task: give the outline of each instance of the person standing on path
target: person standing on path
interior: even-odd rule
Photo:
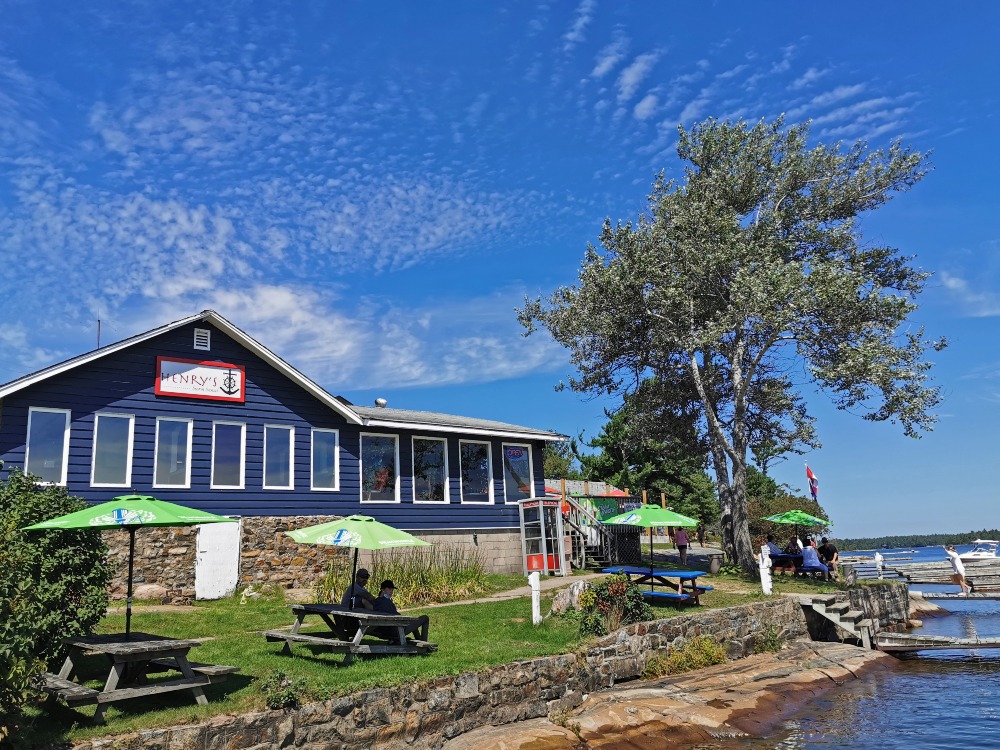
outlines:
[[[679,553],[680,565],[686,565],[687,557],[687,552],[689,541],[686,531],[681,527],[675,532],[675,542]]]
[[[954,545],[948,545],[945,550],[953,569],[952,581],[960,586],[961,592],[966,595],[972,591],[972,587],[966,582],[964,565],[955,549]]]

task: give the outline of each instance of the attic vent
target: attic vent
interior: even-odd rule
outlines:
[[[196,329],[194,331],[194,339],[193,348],[196,350],[210,351],[211,347],[211,331],[207,329]]]

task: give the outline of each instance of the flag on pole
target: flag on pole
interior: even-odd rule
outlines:
[[[818,478],[806,463],[805,469],[811,495],[815,502],[818,498]]]

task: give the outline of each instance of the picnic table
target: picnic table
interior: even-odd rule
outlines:
[[[292,642],[329,647],[333,653],[344,653],[344,664],[350,664],[355,655],[394,654],[421,654],[436,650],[438,645],[426,641],[407,639],[406,632],[418,624],[418,618],[400,614],[396,615],[364,609],[353,609],[339,604],[294,604],[289,606],[295,616],[295,622],[287,629],[266,631],[262,633],[269,642],[284,642],[283,653],[291,653]],[[305,632],[300,631],[306,619],[314,616],[319,617],[326,626],[326,630]],[[366,635],[382,639],[380,643],[362,642]],[[393,633],[388,638],[385,633]]]
[[[650,589],[640,589],[644,597],[678,602],[691,601],[696,605],[700,604],[700,595],[713,589],[713,587],[696,583],[699,576],[707,575],[704,571],[692,570],[658,570],[647,567],[625,565],[605,568],[601,572],[615,574],[620,573],[626,575],[630,582],[640,587],[648,583]]]
[[[187,655],[191,648],[201,645],[200,641],[191,639],[177,639],[133,631],[129,636],[121,633],[69,638],[64,639],[70,650],[58,674],[44,673],[42,689],[52,698],[62,700],[69,706],[97,704],[94,723],[102,723],[107,707],[114,702],[179,690],[190,690],[198,704],[207,704],[202,686],[225,679],[228,675],[239,671],[239,667],[204,664],[188,661]],[[102,653],[111,664],[103,689],[96,690],[71,679],[81,671],[83,657]],[[168,671],[181,673],[179,677],[151,682],[147,679],[150,674]]]

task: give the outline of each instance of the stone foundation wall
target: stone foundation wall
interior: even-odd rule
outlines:
[[[865,612],[867,617],[877,622],[876,630],[898,630],[905,629],[905,624],[909,617],[909,590],[907,584],[896,582],[882,582],[875,584],[857,586],[848,590],[848,595],[852,608]]]
[[[299,545],[282,532],[334,520],[339,516],[248,517],[241,518],[241,533],[238,586],[269,584],[285,589],[311,588],[322,578],[329,563],[350,556],[354,552],[323,545]],[[156,598],[164,603],[189,604],[194,600],[197,546],[197,530],[193,527],[151,527],[138,530],[135,537],[134,582],[138,598]],[[503,529],[428,533],[415,535],[433,544],[458,548],[479,556],[488,573],[518,573],[522,571],[520,534],[518,530]],[[125,599],[128,564],[129,535],[126,531],[103,531],[114,572],[110,592],[113,600]],[[370,561],[371,553],[362,550],[359,554],[360,566]]]
[[[708,634],[724,642],[732,659],[752,654],[757,639],[771,628],[787,639],[806,636],[805,618],[797,600],[783,597],[749,605],[681,616],[627,627],[576,653],[532,659],[469,673],[389,688],[374,689],[289,711],[268,711],[236,716],[218,716],[203,724],[156,730],[81,743],[74,750],[174,750],[180,748],[276,750],[289,748],[347,750],[375,747],[384,750],[439,748],[448,740],[482,726],[499,725],[541,717],[577,707],[588,693],[639,677],[649,656],[658,650],[679,646],[694,636]]]

